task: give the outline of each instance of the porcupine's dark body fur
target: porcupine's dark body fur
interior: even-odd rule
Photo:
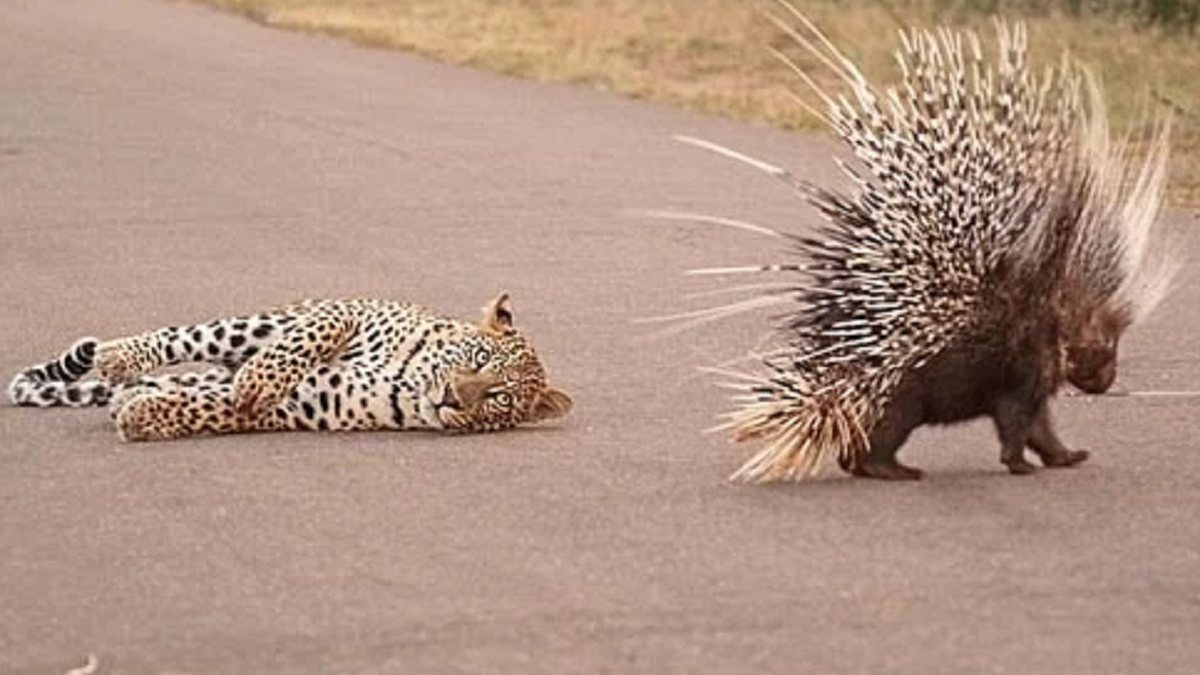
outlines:
[[[1056,434],[1050,415],[1049,400],[1069,378],[1062,357],[1079,328],[1070,324],[1082,320],[1078,313],[1063,305],[1073,299],[1057,296],[1052,285],[1030,274],[1003,274],[1002,279],[980,303],[987,310],[975,329],[960,335],[920,366],[903,373],[866,436],[866,445],[858,452],[839,455],[839,466],[856,476],[890,479],[920,478],[922,471],[900,463],[895,456],[914,430],[926,424],[946,425],[982,417],[992,417],[1001,446],[1001,460],[1012,473],[1031,473],[1036,469],[1023,456],[1027,445],[1047,467],[1073,466],[1087,459],[1087,451],[1068,449]],[[1072,374],[1075,386],[1100,376],[1097,371],[1115,362],[1115,350],[1095,364],[1080,364]],[[1109,377],[1100,390],[1112,384]]]
[[[1124,331],[1156,303],[1165,289],[1170,257],[1154,231],[1165,177],[1166,131],[1162,127],[1141,170],[1130,183],[1123,153],[1110,147],[1102,102],[1085,71],[1066,60],[1060,69],[1035,76],[1026,65],[1024,29],[998,28],[999,55],[994,65],[986,64],[973,34],[909,32],[899,56],[905,77],[900,90],[879,92],[804,17],[780,0],[814,37],[806,38],[778,18],[774,22],[836,72],[851,89],[849,97],[830,97],[813,85],[830,110],[826,120],[854,151],[866,173],[846,169],[858,188],[849,196],[798,182],[786,171],[702,140],[683,139],[751,164],[793,184],[828,220],[814,236],[774,235],[793,240],[800,262],[758,268],[762,271],[799,272],[807,278],[781,299],[800,303],[784,325],[785,346],[766,357],[767,376],[746,376],[739,405],[725,424],[739,440],[762,439],[767,445],[734,475],[759,482],[810,475],[830,456],[856,477],[915,479],[922,473],[897,461],[895,454],[916,427],[990,416],[996,424],[1003,462],[1013,474],[1032,473],[1026,446],[1051,468],[1085,461],[1089,453],[1067,448],[1054,432],[1048,402],[1065,382],[1092,394],[1106,391],[1115,379],[1118,342]]]
[[[1048,400],[1062,384],[1062,376],[1056,367],[1059,350],[1056,327],[1043,321],[1026,319],[1014,334],[995,333],[993,338],[949,347],[922,367],[905,375],[896,388],[892,399],[868,435],[869,449],[866,456],[856,462],[842,461],[843,468],[856,475],[883,478],[919,478],[920,471],[900,464],[894,457],[914,429],[926,424],[950,424],[988,415],[993,418],[1001,444],[1002,461],[1015,473],[1029,473],[1034,469],[1025,459],[1021,450],[1027,443],[1047,467],[1075,465],[1088,457],[1087,451],[1069,449],[1058,439],[1050,419]]]

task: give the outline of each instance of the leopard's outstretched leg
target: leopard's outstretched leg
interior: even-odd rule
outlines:
[[[199,434],[224,434],[256,431],[311,430],[327,431],[414,428],[442,428],[436,408],[412,412],[421,418],[404,420],[399,398],[417,396],[403,382],[380,388],[374,374],[361,372],[352,367],[318,366],[272,410],[255,418],[241,413],[235,405],[235,389],[232,381],[207,381],[186,385],[173,384],[125,387],[113,400],[109,410],[122,440],[130,442],[176,439]]]
[[[331,358],[348,343],[357,330],[359,319],[344,307],[331,306],[318,309],[299,317],[279,339],[261,349],[243,364],[234,376],[234,403],[238,414],[253,419],[262,417],[279,406],[312,369]]]
[[[124,385],[115,388],[109,401],[109,416],[114,418],[124,403],[136,396],[174,389],[196,387],[202,385],[232,385],[234,372],[220,365],[205,371],[162,375],[141,375]]]
[[[151,372],[160,367],[189,362],[207,362],[221,365],[231,369],[238,367],[265,346],[277,340],[305,311],[305,307],[297,306],[278,311],[249,316],[215,320],[201,325],[168,327],[102,343],[95,350],[94,369],[101,378],[116,384],[128,383],[138,376]]]
[[[229,383],[203,383],[192,386],[178,386],[155,389],[142,387],[128,388],[124,394],[113,401],[110,411],[120,437],[125,442],[171,440],[205,433],[222,434],[283,429],[286,423],[275,415],[252,419],[237,414],[234,405],[233,385]]]

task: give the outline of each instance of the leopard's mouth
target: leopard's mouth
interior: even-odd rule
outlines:
[[[432,389],[437,395],[436,399],[433,404],[437,419],[441,422],[444,428],[451,430],[463,430],[469,426],[469,422],[459,398],[455,393],[451,383],[447,377],[443,382],[435,385]]]
[[[446,408],[454,410],[462,410],[462,402],[456,394],[453,386],[448,378],[439,385],[440,395],[440,399],[436,406],[440,409]]]
[[[483,406],[487,398],[487,380],[480,378],[473,373],[459,373],[442,375],[431,387],[433,395],[429,397],[438,420],[445,430],[463,432],[489,432],[509,428],[516,425],[503,420],[485,419],[483,412]]]
[[[508,425],[483,422],[465,408],[460,399],[448,382],[441,390],[441,401],[435,405],[436,414],[444,429],[451,432],[468,433],[480,433],[498,431],[509,427]]]

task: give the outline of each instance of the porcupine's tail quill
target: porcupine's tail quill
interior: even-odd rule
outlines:
[[[1115,315],[1128,324],[1140,322],[1157,306],[1170,290],[1180,268],[1177,237],[1161,214],[1168,174],[1170,119],[1162,119],[1155,125],[1140,167],[1135,169],[1130,166],[1128,138],[1114,147],[1109,135],[1109,127],[1099,86],[1089,72],[1086,80],[1088,104],[1081,142],[1083,160],[1089,181],[1086,213],[1075,260],[1093,287],[1111,289],[1112,294],[1108,301]]]
[[[727,415],[727,421],[719,428],[734,431],[734,440],[765,439],[765,445],[730,476],[730,480],[758,483],[786,480],[797,481],[817,474],[834,460],[847,464],[853,461],[853,456],[866,450],[866,439],[858,419],[836,405],[826,405],[813,401],[765,401],[755,396],[752,402]]]

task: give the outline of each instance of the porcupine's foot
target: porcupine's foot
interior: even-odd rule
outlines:
[[[1089,457],[1089,453],[1084,450],[1073,450],[1067,447],[1059,438],[1054,429],[1049,409],[1048,402],[1043,402],[1031,427],[1027,445],[1039,458],[1042,464],[1049,468],[1071,467],[1081,463]]]
[[[1051,453],[1038,453],[1041,461],[1044,466],[1048,468],[1062,468],[1075,466],[1087,460],[1090,454],[1087,450],[1065,450],[1061,452]]]
[[[1024,447],[1023,443],[1019,445],[1006,445],[1001,448],[1001,462],[1007,467],[1009,472],[1014,475],[1030,475],[1037,472],[1038,468],[1025,458]]]
[[[850,468],[849,472],[855,477],[888,480],[920,480],[923,476],[923,471],[917,468],[904,465],[893,459],[889,461],[874,460],[867,458]]]
[[[886,417],[876,424],[869,437],[866,451],[853,457],[839,457],[839,464],[852,475],[856,477],[886,480],[921,480],[924,471],[900,463],[896,458],[896,454],[909,435],[921,422],[918,410],[914,409],[914,398],[906,405],[894,405],[890,408]]]
[[[1037,467],[1028,461],[1021,455],[1016,457],[1003,459],[1002,461],[1007,467],[1010,473],[1014,475],[1030,475],[1037,472]]]

